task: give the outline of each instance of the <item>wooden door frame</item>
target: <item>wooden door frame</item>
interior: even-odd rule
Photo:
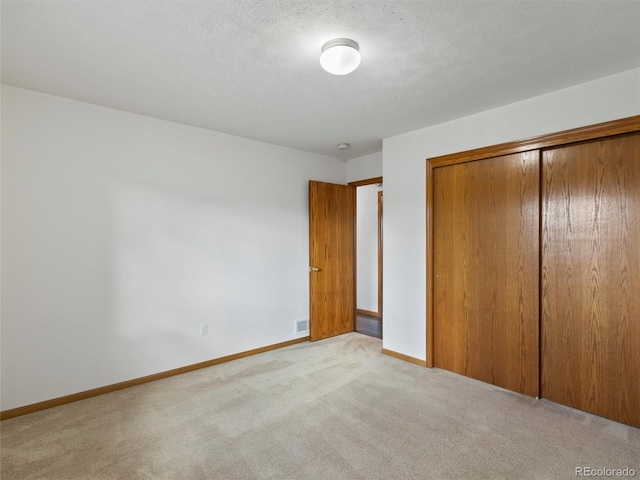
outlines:
[[[378,313],[382,319],[382,306],[383,308],[382,299],[383,277],[383,227],[382,223],[383,205],[383,191],[379,191],[378,194],[378,243]]]
[[[377,318],[382,318],[382,237],[382,227],[381,223],[382,207],[381,192],[378,192],[378,307]],[[356,314],[358,313],[357,302],[357,194],[356,197],[356,205],[354,223],[354,272],[355,294],[354,303],[356,306]],[[383,183],[383,176],[347,183],[350,186],[357,187]],[[362,312],[370,315],[376,312]],[[356,322],[354,322],[354,332],[356,327]]]
[[[620,119],[525,139],[426,159],[426,218],[427,222],[426,269],[427,284],[426,301],[426,366],[431,369],[434,365],[434,338],[433,265],[434,256],[433,241],[434,236],[433,207],[434,202],[433,193],[433,170],[436,168],[533,150],[541,150],[557,146],[611,136],[640,131],[640,115]]]

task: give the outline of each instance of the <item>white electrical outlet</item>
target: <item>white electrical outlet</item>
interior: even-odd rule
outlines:
[[[208,324],[200,324],[200,336],[204,336],[208,335]]]

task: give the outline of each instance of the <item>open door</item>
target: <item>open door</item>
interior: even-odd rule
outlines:
[[[352,186],[310,181],[309,186],[310,263],[309,273],[310,297],[310,340],[314,341],[354,331],[355,304],[355,188]]]

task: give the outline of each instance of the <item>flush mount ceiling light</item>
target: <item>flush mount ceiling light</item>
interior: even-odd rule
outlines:
[[[359,51],[359,46],[355,41],[344,38],[338,38],[329,41],[324,44],[321,51],[320,62],[323,69],[332,74],[337,75],[344,75],[352,72],[359,66],[361,59]]]

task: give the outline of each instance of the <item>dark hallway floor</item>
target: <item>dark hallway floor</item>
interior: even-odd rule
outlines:
[[[359,313],[356,316],[356,331],[359,333],[381,339],[382,337],[382,320],[383,319]]]

